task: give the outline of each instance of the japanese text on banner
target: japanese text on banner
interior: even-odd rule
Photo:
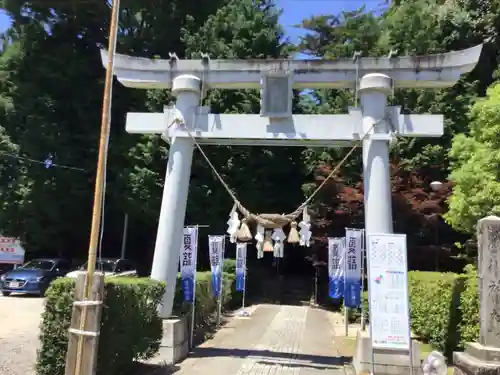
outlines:
[[[329,295],[331,298],[338,299],[343,297],[344,285],[344,271],[345,253],[344,238],[328,238],[328,250],[329,288]]]
[[[345,265],[345,283],[344,298],[346,307],[356,308],[361,306],[361,266],[362,256],[361,252],[362,242],[362,231],[346,228],[346,252],[347,262]]]
[[[237,243],[236,250],[236,291],[244,291],[245,289],[246,273],[246,269],[247,243]]]
[[[209,249],[210,261],[212,277],[212,292],[214,296],[218,297],[220,294],[222,283],[222,271],[224,256],[225,236],[219,236],[209,235]]]
[[[198,229],[197,227],[186,227],[184,229],[181,253],[180,259],[181,281],[184,298],[184,301],[189,302],[194,302],[194,293],[196,274],[197,251]]]

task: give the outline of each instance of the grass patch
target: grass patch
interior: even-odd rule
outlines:
[[[338,352],[338,356],[345,357],[353,357],[355,353],[356,347],[356,337],[348,337],[336,336],[334,342],[334,349]]]
[[[421,360],[425,360],[430,353],[434,350],[431,344],[425,343],[420,343],[421,356]]]

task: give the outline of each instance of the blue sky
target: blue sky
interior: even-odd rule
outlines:
[[[343,11],[356,9],[365,4],[369,10],[376,8],[384,0],[296,0],[276,0],[278,6],[284,9],[281,20],[281,22],[290,38],[295,42],[301,34],[300,30],[293,28],[293,25],[298,24],[301,20],[314,15],[329,14],[335,14]],[[0,32],[6,29],[9,25],[9,20],[3,11],[0,10]]]
[[[329,14],[336,14],[344,11],[355,10],[366,4],[367,9],[377,9],[382,0],[300,0],[276,0],[277,5],[284,10],[281,19],[281,23],[285,28],[286,32],[292,41],[296,42],[302,33],[302,31],[293,27],[304,19],[314,16]]]

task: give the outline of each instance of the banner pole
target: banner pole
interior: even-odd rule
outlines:
[[[314,302],[316,306],[320,306],[318,304],[318,266],[316,266],[315,269],[314,286]]]
[[[194,250],[196,255],[193,270],[194,268],[193,277],[194,275],[193,290],[193,298],[191,316],[191,326],[190,333],[189,348],[192,349],[193,347],[194,330],[195,326],[195,320],[196,298],[196,286],[197,282],[196,277],[197,262],[198,244],[198,233],[199,227],[195,225],[196,231],[196,245]]]
[[[196,296],[196,277],[194,280],[193,295],[193,297],[191,317],[191,321],[190,340],[190,349],[194,348],[193,347],[194,330],[195,326],[195,316]]]
[[[348,308],[346,305],[346,296],[347,276],[347,242],[346,244],[347,239],[348,238],[344,237],[343,245],[344,249],[343,255],[344,259],[343,264],[344,262],[344,313],[345,333],[346,338],[348,335],[348,323],[349,325],[348,318]]]
[[[361,229],[361,285],[361,330],[364,331],[366,330],[366,326],[365,317],[366,312],[364,308],[365,307],[363,301],[363,296],[365,284],[365,273],[366,269],[365,268],[366,254],[365,231],[365,229]]]
[[[246,288],[247,270],[246,266],[247,254],[247,243],[236,243],[236,263],[237,261],[236,268],[236,282],[237,286],[242,283],[243,289],[237,288],[237,289],[242,292],[242,299],[241,308],[237,316],[244,317],[249,317],[248,313],[244,310],[245,308]],[[242,280],[239,280],[241,276]]]
[[[244,260],[243,265],[244,269],[243,270],[243,285],[242,304],[242,311],[245,307],[246,289],[247,263],[246,265],[247,260],[247,245],[245,245],[243,257]]]
[[[372,311],[373,307],[371,302],[371,290],[370,285],[371,281],[370,277],[370,258],[367,254],[367,267],[368,289],[369,309],[368,313],[369,319],[369,332],[371,343],[370,347],[371,349],[371,371],[370,375],[375,375],[375,358],[373,344],[373,336]],[[367,249],[370,245],[370,240],[366,235],[365,245]]]
[[[246,286],[244,286],[242,298],[242,309],[246,308],[245,307],[245,300],[246,290]],[[247,280],[243,281],[246,282],[246,281]]]
[[[220,260],[220,265],[221,281],[219,295],[219,303],[217,317],[217,329],[221,328],[220,327],[221,316],[222,310],[223,297],[224,285],[224,276],[223,272],[224,268],[225,244],[225,236],[223,236],[222,239],[222,256]]]

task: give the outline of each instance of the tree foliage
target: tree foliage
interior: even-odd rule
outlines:
[[[450,152],[450,156],[453,161],[450,178],[454,183],[453,193],[449,201],[449,210],[445,217],[451,225],[466,232],[474,232],[478,220],[487,215],[500,215],[500,171],[498,167],[500,160],[500,143],[498,139],[500,128],[500,84],[495,84],[488,89],[486,97],[478,100],[472,107],[470,113],[470,132],[466,134],[459,134],[455,136]]]
[[[470,233],[478,217],[497,212],[495,158],[496,85],[490,90],[487,100],[475,102],[498,77],[498,55],[500,19],[499,1],[484,0],[397,0],[375,13],[363,9],[309,18],[297,25],[306,32],[298,46],[291,46],[279,24],[280,11],[271,0],[214,0],[201,3],[197,0],[148,1],[122,0],[117,52],[146,57],[167,57],[170,51],[182,58],[195,58],[205,51],[213,58],[283,58],[295,51],[322,58],[352,57],[358,50],[365,56],[384,56],[396,49],[400,55],[438,53],[466,48],[487,41],[478,68],[461,79],[454,87],[443,90],[395,90],[390,99],[407,113],[442,113],[445,117],[445,136],[434,139],[400,139],[391,150],[395,230],[407,233],[413,254],[419,254],[433,246],[447,256],[457,251],[452,244],[465,238],[453,229]],[[107,45],[110,9],[108,0],[67,1],[51,0],[38,1],[2,0],[2,5],[14,23],[1,37],[0,62],[0,192],[0,232],[21,237],[32,254],[62,254],[78,258],[86,253],[92,204],[104,76],[99,49]],[[168,145],[156,136],[134,136],[124,133],[125,112],[160,111],[174,99],[168,90],[132,90],[113,83],[112,130],[109,149],[103,252],[108,255],[118,255],[124,213],[130,214],[129,246],[132,256],[148,262],[151,257],[161,199]],[[287,212],[295,209],[345,155],[346,149],[303,149],[291,147],[211,147],[206,147],[207,155],[239,198],[253,212]],[[363,226],[363,187],[360,151],[355,153],[314,201],[315,235],[320,244],[327,235],[340,235],[345,226]],[[210,223],[213,232],[223,230],[232,202],[202,156],[195,151],[187,223]],[[295,113],[345,113],[348,106],[357,105],[355,93],[349,90],[318,90],[294,94]],[[259,92],[250,90],[209,90],[203,102],[215,113],[259,113]],[[450,171],[454,183],[448,211],[446,200],[452,188],[439,192],[430,191],[429,182],[446,179]],[[42,161],[51,154],[56,164],[64,167],[45,168]],[[452,228],[439,218],[444,214]],[[488,181],[474,186],[475,181]]]

